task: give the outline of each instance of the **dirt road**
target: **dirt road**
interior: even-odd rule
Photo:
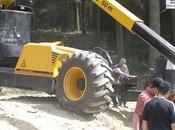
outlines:
[[[92,117],[85,117],[79,116],[74,113],[66,111],[60,107],[55,97],[42,92],[30,91],[26,90],[16,89],[3,88],[0,94],[0,130],[131,130],[132,113],[135,103],[128,103],[129,108],[117,107],[119,108],[113,108],[99,114]]]

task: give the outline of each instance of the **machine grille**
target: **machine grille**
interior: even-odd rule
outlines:
[[[52,52],[52,65],[55,63],[58,56],[58,54],[54,52]]]

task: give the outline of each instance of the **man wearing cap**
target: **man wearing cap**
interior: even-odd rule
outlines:
[[[150,101],[145,104],[145,108],[144,109],[142,119],[143,117],[143,130],[175,130],[175,108],[174,103],[166,99],[170,96],[172,89],[172,85],[168,82],[164,81],[164,82],[160,84],[160,88],[158,90],[159,92],[158,97],[157,97]]]
[[[156,77],[152,79],[151,82],[150,86],[146,87],[144,91],[141,93],[139,95],[137,99],[137,102],[135,110],[133,117],[133,130],[142,130],[142,116],[145,104],[152,99],[158,94],[158,89],[160,86],[160,85],[163,81],[163,79],[159,77]]]

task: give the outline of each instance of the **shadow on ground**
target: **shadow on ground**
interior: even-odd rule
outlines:
[[[8,116],[4,114],[0,114],[0,120],[6,122],[12,126],[19,130],[40,130],[38,129],[34,126],[28,122],[27,122],[23,120],[18,119],[13,117]]]

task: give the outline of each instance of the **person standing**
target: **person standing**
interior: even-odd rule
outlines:
[[[159,93],[158,97],[157,97],[150,101],[146,103],[143,113],[143,117],[142,115],[143,121],[143,130],[175,130],[175,108],[174,103],[166,99],[170,96],[172,90],[172,86],[169,82],[165,81],[164,82],[160,84]]]
[[[156,77],[151,80],[151,84],[147,87],[146,87],[144,91],[140,93],[137,99],[137,102],[135,110],[133,117],[133,130],[142,130],[142,116],[144,108],[144,107],[146,103],[147,102],[155,97],[156,94],[157,96],[158,92],[158,88],[159,88],[161,83],[164,81],[163,79],[159,77]]]

